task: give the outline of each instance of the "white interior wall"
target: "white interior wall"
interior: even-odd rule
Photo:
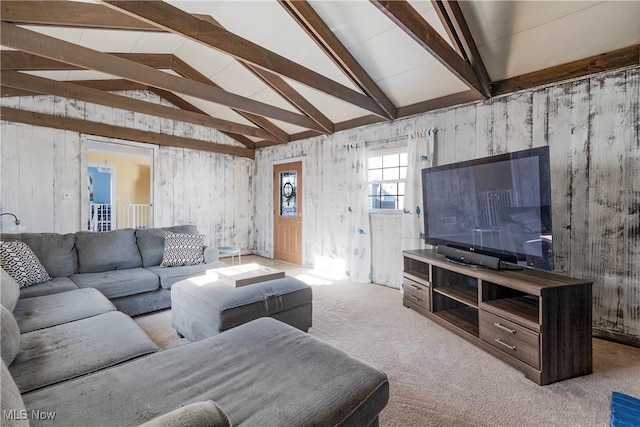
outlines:
[[[263,256],[271,257],[273,222],[272,211],[261,207],[271,206],[271,171],[273,163],[292,157],[305,157],[307,168],[303,172],[307,197],[304,202],[305,265],[314,267],[317,257],[339,261],[345,258],[347,228],[345,218],[345,144],[409,134],[412,130],[436,129],[436,165],[540,146],[549,145],[551,153],[555,272],[593,280],[594,326],[597,334],[613,337],[620,336],[640,344],[640,69],[636,68],[517,93],[479,103],[441,110],[389,123],[373,125],[259,150],[256,155],[254,189],[255,251]],[[375,217],[372,222],[375,246],[373,263],[377,283],[398,286],[402,267],[399,255],[401,224]]]
[[[251,183],[253,160],[215,153],[172,147],[159,147],[154,173],[154,225],[159,227],[182,224],[194,224],[205,237],[208,245],[232,245],[250,250],[253,241]],[[81,175],[82,137],[79,133],[16,123],[2,122],[0,149],[2,161],[1,166],[0,197],[2,211],[14,212],[21,220],[26,232],[75,232],[82,228],[81,203],[82,180]],[[4,98],[1,104],[27,110],[108,123],[121,126],[220,143],[229,143],[228,138],[213,129],[51,96]],[[154,102],[162,102],[158,97],[148,92],[133,92],[128,95]],[[4,231],[12,225],[7,217],[3,217]]]

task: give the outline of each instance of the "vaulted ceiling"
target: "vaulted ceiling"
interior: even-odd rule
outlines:
[[[382,122],[597,72],[640,65],[640,2],[634,1],[328,1],[324,0],[202,1],[1,1],[1,83],[3,96],[54,95],[216,128],[231,137],[233,145],[213,143],[116,129],[100,124],[2,107],[2,119],[118,137],[124,132],[138,140],[253,157],[254,149],[378,122]],[[162,105],[121,95],[126,90],[151,90],[173,106]]]

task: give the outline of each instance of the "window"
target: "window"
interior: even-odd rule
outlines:
[[[385,209],[402,210],[404,206],[405,183],[407,171],[408,158],[406,148],[401,151],[397,150],[393,151],[375,152],[369,154],[368,159],[368,185],[369,209]]]

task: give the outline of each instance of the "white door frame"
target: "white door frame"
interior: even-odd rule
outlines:
[[[81,189],[80,196],[80,215],[81,221],[80,226],[80,230],[86,230],[89,211],[89,199],[87,190],[89,182],[87,170],[89,165],[87,158],[88,152],[100,152],[119,155],[130,156],[142,156],[150,159],[150,206],[151,210],[150,217],[150,226],[153,227],[155,215],[154,203],[155,191],[155,169],[157,171],[159,146],[156,145],[90,135],[81,135],[80,182]],[[116,202],[112,196],[112,204]],[[115,186],[111,186],[114,192]]]

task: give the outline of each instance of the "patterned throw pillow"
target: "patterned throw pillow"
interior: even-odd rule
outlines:
[[[160,267],[168,267],[192,265],[200,264],[204,262],[204,235],[175,233],[166,230],[163,259]]]
[[[21,241],[4,241],[0,243],[0,264],[5,271],[18,283],[20,287],[24,287],[49,281],[51,278],[37,257],[28,245]]]

